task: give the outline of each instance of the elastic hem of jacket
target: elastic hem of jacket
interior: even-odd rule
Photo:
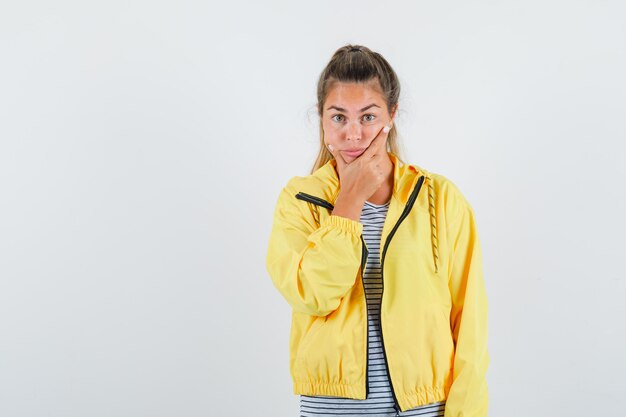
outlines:
[[[351,233],[358,237],[362,234],[363,228],[363,224],[359,222],[352,219],[341,216],[335,215],[330,215],[323,220],[320,226],[321,227],[328,225],[337,227],[349,233]]]
[[[315,384],[308,382],[300,382],[294,381],[293,386],[294,394],[314,396],[335,396],[362,400],[366,399],[366,394],[363,383],[361,383],[357,386],[349,384],[331,383],[319,383]]]
[[[362,387],[350,384],[328,383],[315,383],[294,381],[293,386],[294,394],[300,395],[317,396],[335,396],[362,400],[366,398],[366,394]],[[447,389],[443,386],[437,386],[435,387],[422,387],[411,393],[396,393],[399,405],[402,412],[418,407],[437,402],[446,401],[449,389]]]
[[[436,386],[434,387],[425,387],[417,388],[414,392],[408,393],[396,393],[397,398],[402,412],[418,407],[437,402],[445,401],[448,395],[449,387],[447,389],[443,386]]]

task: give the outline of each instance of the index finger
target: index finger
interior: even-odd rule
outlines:
[[[386,141],[387,135],[391,128],[389,126],[385,125],[379,132],[377,135],[360,157],[365,157],[365,159],[370,158],[377,154],[381,149],[383,145]]]

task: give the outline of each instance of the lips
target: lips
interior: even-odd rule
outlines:
[[[343,150],[342,153],[352,157],[356,157],[362,154],[366,148],[361,148],[363,149],[345,150]]]

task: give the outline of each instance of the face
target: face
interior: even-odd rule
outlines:
[[[387,124],[391,125],[395,115],[395,108],[391,115],[389,114],[377,80],[373,83],[335,83],[328,93],[324,106],[322,120],[322,126],[324,133],[324,141],[340,151],[346,162],[350,162],[358,157],[369,145],[383,127]],[[358,152],[348,152],[354,149]]]

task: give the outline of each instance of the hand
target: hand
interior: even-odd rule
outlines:
[[[345,161],[339,150],[328,147],[337,162],[337,169],[341,185],[341,193],[348,193],[354,197],[364,201],[371,197],[380,187],[386,179],[382,170],[383,162],[383,158],[388,158],[386,147],[386,141],[390,127],[385,125],[361,155],[349,163]]]

